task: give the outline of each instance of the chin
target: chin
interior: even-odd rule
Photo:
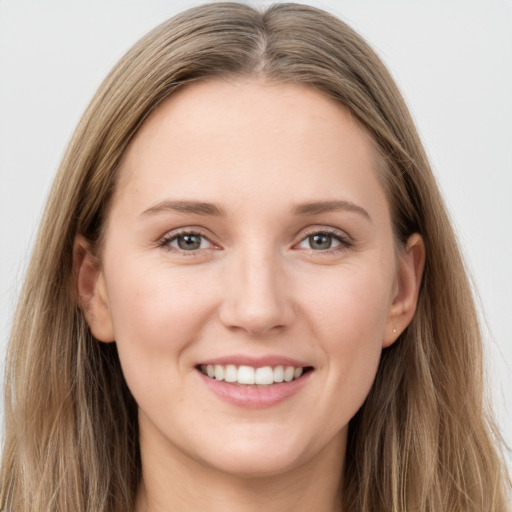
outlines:
[[[250,452],[242,453],[230,453],[227,457],[215,460],[211,467],[212,469],[241,478],[253,479],[271,477],[287,473],[300,466],[302,462],[296,454],[285,453],[267,452],[264,448]]]
[[[265,431],[258,434],[253,431],[250,435],[232,437],[229,441],[215,445],[210,445],[210,449],[202,453],[202,459],[213,469],[226,473],[247,478],[263,478],[285,473],[303,464],[308,458],[308,451],[304,446],[309,444],[302,442],[297,438],[293,439],[288,430],[288,435],[279,435],[275,432]]]

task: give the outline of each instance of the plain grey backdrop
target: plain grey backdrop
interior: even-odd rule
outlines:
[[[318,1],[307,2],[337,14],[367,38],[389,67],[410,106],[452,216],[478,296],[486,343],[488,389],[494,402],[500,424],[508,444],[512,444],[512,149],[512,2],[508,0],[330,0]],[[200,2],[175,0],[0,0],[0,347],[2,358],[8,336],[12,314],[46,196],[66,145],[83,111],[105,75],[126,50],[147,31],[177,12]],[[263,7],[271,2],[250,2]]]

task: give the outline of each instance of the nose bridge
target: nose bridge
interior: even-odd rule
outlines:
[[[226,326],[240,328],[251,334],[261,334],[278,327],[284,327],[291,321],[293,313],[293,307],[287,296],[284,270],[278,253],[270,247],[249,245],[234,251],[231,262],[227,269],[226,283],[227,285],[221,310],[221,319]]]

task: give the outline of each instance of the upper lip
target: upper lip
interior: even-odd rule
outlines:
[[[288,357],[277,355],[271,355],[255,357],[244,354],[234,354],[232,355],[222,356],[200,361],[197,365],[226,365],[230,364],[238,366],[242,365],[257,368],[268,366],[289,366],[306,368],[304,367],[311,367],[311,365],[303,361]]]

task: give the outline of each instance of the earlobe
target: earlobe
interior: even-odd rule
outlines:
[[[419,234],[416,233],[410,236],[402,253],[399,257],[397,268],[397,279],[396,292],[390,310],[385,336],[383,342],[383,347],[387,347],[394,342],[410,323],[415,313],[422,279],[425,262],[425,248],[423,240]]]
[[[110,342],[114,341],[114,333],[108,300],[104,277],[99,260],[94,254],[89,242],[82,236],[77,236],[74,243],[73,254],[73,260],[76,294],[79,305],[85,317],[93,336],[97,339],[104,342]]]

